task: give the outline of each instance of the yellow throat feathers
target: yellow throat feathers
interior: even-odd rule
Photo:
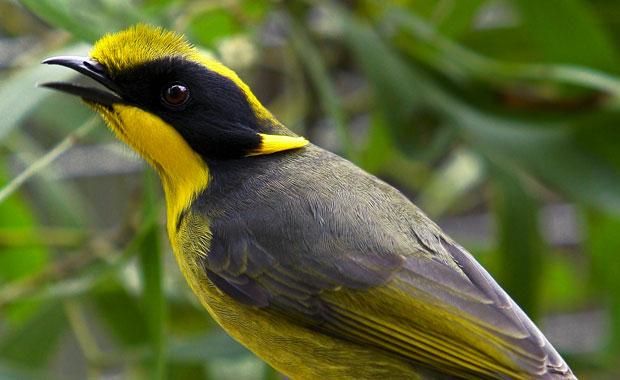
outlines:
[[[120,140],[130,146],[148,162],[159,173],[165,193],[168,217],[168,230],[172,233],[173,224],[177,217],[195,198],[199,193],[207,187],[209,179],[209,172],[206,164],[197,153],[193,151],[178,132],[158,117],[138,108],[121,104],[114,105],[112,109],[96,104],[91,106],[101,114],[105,122]]]

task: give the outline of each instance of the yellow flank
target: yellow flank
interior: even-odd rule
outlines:
[[[348,380],[373,379],[408,380],[417,380],[428,379],[401,358],[369,346],[360,345],[313,331],[298,323],[293,319],[239,303],[222,292],[208,279],[200,261],[201,257],[207,253],[211,236],[208,223],[202,216],[189,212],[183,220],[178,233],[174,231],[170,238],[177,262],[192,290],[212,316],[231,336],[242,343],[264,360],[268,362],[281,372],[297,380],[331,379]]]
[[[103,117],[107,124],[114,132],[118,138],[130,146],[144,158],[150,165],[156,169],[161,178],[166,196],[168,220],[168,233],[171,234],[178,214],[188,207],[199,193],[207,187],[209,179],[209,172],[205,163],[197,153],[193,151],[178,132],[158,117],[138,108],[120,104],[114,105],[113,110],[94,104],[93,106]]]
[[[298,148],[305,146],[310,142],[303,137],[280,135],[272,135],[259,133],[261,140],[260,146],[254,151],[248,154],[248,156],[253,156],[257,155],[270,154],[282,151]]]
[[[181,57],[200,64],[234,82],[245,94],[250,104],[258,118],[271,121],[276,124],[280,124],[260,102],[245,83],[241,80],[235,72],[214,59],[202,54],[180,34],[166,30],[162,28],[144,24],[139,24],[123,31],[107,35],[97,41],[89,55],[99,62],[104,63],[109,70],[109,74],[114,78],[114,73],[154,60],[173,57]]]

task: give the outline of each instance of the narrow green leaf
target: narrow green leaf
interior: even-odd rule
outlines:
[[[38,272],[49,262],[49,252],[41,242],[32,246],[11,246],[9,241],[12,236],[0,237],[0,286],[26,276]],[[22,199],[16,196],[0,204],[0,227],[6,230],[14,230],[18,227],[23,230],[29,231],[36,228],[36,221],[29,204]],[[25,320],[36,311],[38,304],[26,301],[13,304],[6,312],[5,316],[13,323]],[[5,182],[6,176],[0,166],[0,182]]]
[[[590,212],[586,213],[587,221],[587,233],[586,246],[592,261],[592,277],[594,284],[605,297],[605,301],[609,304],[611,318],[607,344],[606,355],[609,359],[615,360],[620,354],[620,275],[620,261],[618,255],[620,248],[620,214],[613,215],[607,212]]]
[[[165,341],[166,323],[166,301],[163,288],[163,254],[160,241],[160,232],[158,224],[154,224],[145,234],[142,238],[138,248],[140,263],[140,268],[143,286],[143,301],[150,339],[151,347],[154,353],[151,374],[151,379],[163,380],[166,375],[166,345]],[[145,216],[153,212],[156,204],[154,192],[154,186],[155,180],[151,171],[146,171],[144,210]]]
[[[317,92],[318,99],[324,112],[329,116],[335,125],[337,133],[343,149],[344,156],[354,161],[357,159],[355,148],[352,143],[349,131],[347,125],[347,117],[342,107],[337,93],[320,53],[309,37],[300,26],[291,18],[291,40],[292,46],[301,63],[304,67],[313,85]]]
[[[478,156],[469,151],[461,150],[454,151],[448,159],[436,172],[431,178],[420,194],[418,203],[423,210],[431,216],[437,217],[441,215],[449,209],[470,190],[481,182],[484,172],[483,164]]]
[[[474,17],[478,13],[480,6],[485,2],[482,0],[440,0],[434,10],[431,21],[433,21],[442,34],[456,38],[460,35],[473,27]]]
[[[63,312],[63,308],[53,302],[39,309],[38,313],[26,323],[18,328],[10,330],[8,334],[2,337],[0,341],[0,357],[13,362],[19,363],[32,369],[43,367],[54,352],[57,344],[66,327],[66,318]]]
[[[73,183],[59,181],[54,176],[53,166],[41,165],[49,155],[30,135],[21,130],[17,130],[12,134],[9,147],[21,164],[31,173],[37,173],[29,179],[32,185],[29,189],[33,199],[41,199],[39,206],[40,212],[50,216],[54,221],[56,226],[80,228],[86,224],[89,219],[86,212],[86,203],[82,196]],[[12,181],[19,182],[29,177],[22,176],[23,172],[16,176],[23,178],[16,181],[16,177]],[[66,137],[70,140],[74,137],[79,137],[81,132],[77,132],[73,137]],[[31,167],[35,163],[38,168]],[[36,172],[42,168],[47,169]],[[62,142],[58,144],[67,144]]]
[[[265,366],[263,376],[263,380],[280,380],[281,378],[278,371],[272,367],[265,363]]]
[[[40,83],[48,81],[63,81],[68,80],[76,74],[70,70],[58,70],[48,65],[42,65],[37,62],[35,65],[18,71],[3,79],[0,83],[0,115],[3,115],[0,125],[0,139],[2,139],[10,132],[19,125],[22,120],[35,110],[37,105],[47,97],[52,96],[52,92],[48,90],[35,87]],[[84,54],[87,50],[86,45],[78,45],[59,51],[49,53],[51,55],[75,55]]]
[[[413,113],[415,104],[421,100],[421,92],[414,86],[415,80],[410,71],[398,56],[393,53],[387,45],[382,42],[380,38],[371,27],[360,22],[343,13],[339,13],[337,18],[341,21],[345,40],[372,86],[374,101],[377,107],[382,110],[387,124],[392,128],[397,128],[405,124]]]
[[[542,272],[544,274],[542,240],[539,230],[537,202],[523,189],[523,185],[512,176],[500,170],[495,170],[493,178],[493,203],[497,227],[499,262],[499,273],[495,274],[499,282],[506,291],[526,312],[529,316],[535,319],[538,314]]]
[[[168,368],[168,372],[174,374],[174,376],[169,376],[169,379],[180,380],[215,380],[210,377],[208,373],[208,363],[201,362],[199,363],[182,363],[170,362]]]
[[[101,291],[94,295],[98,313],[104,321],[110,332],[121,342],[125,345],[131,347],[135,347],[146,344],[149,340],[150,335],[150,331],[146,323],[146,311],[141,309],[135,297],[131,296],[123,289],[119,287],[118,289]],[[108,288],[110,284],[106,284]]]
[[[589,268],[580,265],[583,256],[576,256],[571,254],[570,248],[564,249],[561,248],[548,253],[545,258],[544,274],[542,274],[542,287],[541,304],[546,308],[540,312],[544,313],[550,311],[553,313],[561,310],[565,310],[569,311],[578,310],[591,304],[592,290],[590,286],[584,286],[587,282],[587,272]]]
[[[390,132],[390,128],[387,124],[386,118],[382,110],[376,109],[371,115],[371,124],[367,143],[360,155],[358,164],[366,170],[372,173],[376,173],[385,165],[390,161],[389,153],[394,151],[394,143]]]
[[[543,1],[517,0],[513,2],[520,10],[523,24],[530,37],[539,47],[540,52],[546,60],[554,62],[578,64],[618,72],[618,54],[613,43],[587,2],[579,0],[547,0]]]
[[[113,0],[82,1],[76,0],[20,0],[22,4],[42,19],[52,25],[67,31],[77,38],[90,42],[94,42],[105,34],[119,30],[139,22],[148,22],[132,4],[132,2]]]
[[[63,153],[75,145],[76,141],[90,132],[99,122],[98,118],[93,117],[84,124],[73,133],[69,135],[52,149],[48,151],[45,155],[38,159],[27,167],[23,172],[13,179],[5,186],[0,189],[0,203],[16,191],[29,179],[34,176],[39,172],[45,169]]]
[[[200,14],[193,18],[189,26],[189,32],[192,40],[203,46],[213,48],[222,39],[230,36],[241,31],[241,27],[232,13],[224,9],[216,8]]]

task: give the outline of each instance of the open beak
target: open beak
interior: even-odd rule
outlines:
[[[53,89],[79,96],[86,101],[111,107],[112,105],[122,103],[128,103],[120,95],[120,89],[106,74],[102,65],[88,57],[70,56],[59,56],[46,59],[41,63],[47,64],[64,66],[72,69],[93,79],[101,84],[112,92],[106,91],[98,88],[63,82],[48,82],[40,84],[39,86]]]

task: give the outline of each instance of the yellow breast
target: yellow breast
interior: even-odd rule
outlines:
[[[190,287],[213,318],[233,337],[275,368],[293,379],[315,379],[319,378],[332,379],[423,379],[408,363],[396,357],[366,346],[362,346],[323,334],[294,323],[289,319],[262,309],[241,304],[219,290],[207,277],[200,259],[208,254],[211,237],[208,221],[196,214],[188,212],[177,230],[173,230],[170,238],[178,264]]]

